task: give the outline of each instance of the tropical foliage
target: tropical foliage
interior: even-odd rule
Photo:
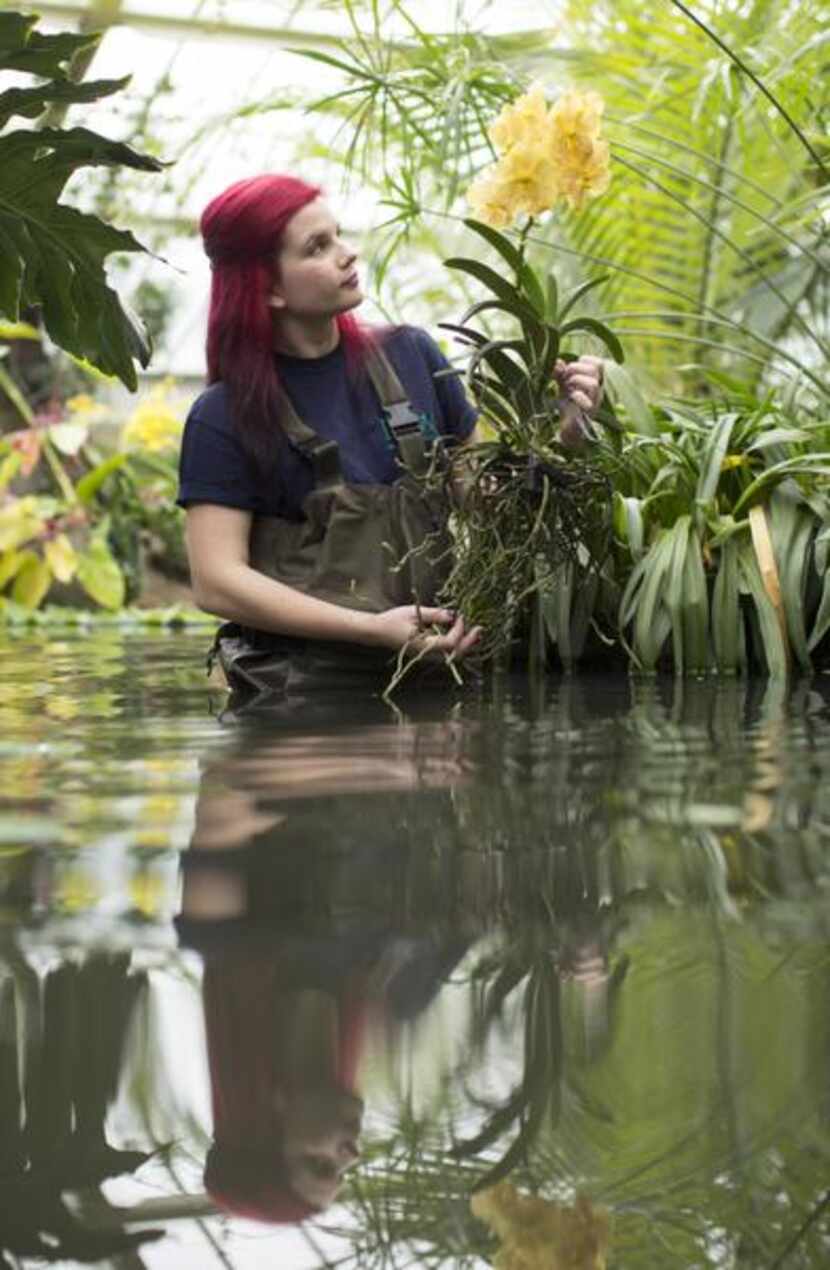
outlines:
[[[765,0],[731,8],[706,0],[691,11],[677,0],[647,12],[639,0],[570,0],[560,28],[496,40],[478,36],[460,19],[454,33],[438,37],[422,29],[406,10],[410,41],[388,47],[377,10],[366,16],[353,4],[346,5],[357,37],[342,41],[342,55],[308,54],[336,64],[345,76],[344,88],[312,103],[311,109],[340,116],[349,145],[328,152],[362,180],[377,185],[391,213],[392,242],[437,214],[455,213],[459,196],[495,157],[488,130],[498,111],[531,77],[558,91],[572,84],[602,90],[614,178],[602,200],[549,224],[535,246],[582,282],[585,269],[600,267],[610,274],[602,305],[629,346],[631,358],[662,388],[703,387],[708,366],[731,369],[753,385],[772,376],[788,379],[826,400],[827,308],[826,210],[828,201],[826,122],[830,93],[824,69],[826,36],[821,2],[770,4]]]
[[[184,569],[181,514],[174,504],[177,475],[177,452],[183,422],[181,410],[174,407],[169,385],[153,390],[142,398],[117,437],[111,411],[87,394],[78,395],[50,413],[35,415],[18,394],[17,400],[27,425],[0,437],[0,612],[11,606],[35,611],[49,598],[116,610],[140,592],[143,548],[160,539],[161,553]]]
[[[611,329],[589,316],[575,316],[575,305],[603,279],[586,283],[560,298],[554,272],[548,274],[544,285],[524,256],[525,234],[519,247],[497,231],[476,221],[466,223],[495,250],[514,275],[513,283],[477,259],[451,258],[446,265],[472,275],[489,290],[488,298],[473,305],[456,325],[444,323],[472,350],[466,373],[468,388],[492,434],[461,457],[467,473],[455,505],[455,556],[445,595],[472,623],[482,625],[484,656],[504,654],[529,612],[534,659],[541,659],[542,618],[569,576],[593,594],[611,542],[611,486],[597,463],[576,459],[571,452],[593,437],[595,424],[563,393],[556,371],[575,355],[571,341],[586,331],[621,362],[623,351]],[[511,338],[493,339],[468,323],[485,312],[512,319],[520,334]],[[604,420],[614,423],[613,415],[604,411]]]
[[[66,184],[75,172],[86,167],[128,167],[153,173],[161,170],[160,162],[85,128],[24,128],[8,126],[14,118],[37,119],[52,105],[95,101],[123,88],[127,80],[73,82],[70,72],[72,59],[98,43],[98,34],[40,34],[36,16],[6,11],[0,14],[0,69],[36,78],[32,87],[12,87],[0,94],[0,315],[16,322],[22,308],[39,305],[48,334],[61,347],[123,381],[130,389],[137,387],[135,360],[146,366],[150,355],[149,341],[139,319],[129,313],[105,279],[104,263],[111,252],[141,252],[143,248],[129,231],[116,229],[60,200]]]
[[[740,400],[735,392],[731,409],[724,406],[703,410],[686,404],[666,408],[657,437],[627,436],[615,464],[616,530],[632,568],[620,601],[619,627],[629,641],[636,666],[654,670],[670,638],[673,664],[678,672],[741,671],[751,663],[783,675],[793,660],[804,672],[811,669],[811,656],[830,629],[830,427],[805,419],[799,428],[772,393],[762,401]]]
[[[828,201],[826,34],[820,0],[726,7],[712,0],[691,7],[677,0],[647,13],[638,0],[569,0],[560,28],[492,36],[461,7],[450,29],[436,35],[406,5],[394,4],[395,37],[382,6],[346,0],[344,38],[302,36],[291,45],[340,78],[339,86],[247,102],[243,114],[264,129],[302,98],[316,120],[329,116],[342,126],[333,145],[316,139],[312,157],[343,164],[347,178],[372,185],[389,211],[387,223],[372,235],[374,279],[394,317],[421,295],[436,320],[483,304],[459,323],[470,356],[467,379],[492,428],[469,499],[456,513],[461,550],[451,595],[495,631],[497,610],[507,611],[504,629],[529,636],[533,661],[545,658],[545,641],[569,665],[596,631],[627,646],[633,664],[649,669],[671,663],[683,671],[804,668],[823,653],[828,626],[826,508],[828,302],[826,222]],[[605,371],[611,405],[593,443],[560,459],[560,470],[594,484],[595,510],[573,525],[571,551],[544,552],[519,550],[534,530],[545,478],[534,468],[535,496],[519,495],[528,453],[517,467],[503,464],[531,413],[518,398],[551,361],[504,288],[512,288],[543,325],[569,325],[560,300],[578,294],[583,330],[570,335],[563,353],[610,352]],[[8,28],[29,51],[17,69],[45,68],[43,81],[8,100],[35,119],[35,93],[52,93],[52,105],[94,99],[98,86],[73,84],[65,60],[88,36],[40,37],[29,19]],[[479,536],[478,559],[498,560],[502,545],[517,568],[499,588],[479,569],[477,598],[466,545]],[[512,499],[514,538],[495,544],[492,489],[498,462],[506,506]],[[551,421],[560,411],[548,380],[543,410]],[[626,367],[617,361],[601,329],[625,346]],[[568,203],[555,218],[538,214],[555,197]],[[106,538],[120,560],[126,551],[111,525]],[[553,272],[558,285],[556,322],[547,277]],[[510,229],[516,211],[538,219]],[[410,259],[428,266],[400,269],[405,245]],[[477,220],[463,222],[467,191]],[[596,89],[605,101],[601,139]],[[445,257],[462,267],[439,271]]]

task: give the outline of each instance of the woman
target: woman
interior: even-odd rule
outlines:
[[[466,441],[474,431],[475,412],[439,349],[424,331],[407,327],[383,331],[360,326],[352,314],[363,299],[354,250],[342,239],[338,224],[317,188],[290,176],[265,175],[238,182],[207,205],[200,226],[213,273],[207,347],[209,388],[192,407],[183,441],[179,503],[187,508],[187,547],[196,602],[227,621],[216,646],[232,687],[284,690],[312,653],[331,664],[377,672],[398,649],[466,656],[481,635],[459,615],[435,604],[448,559],[445,510],[424,475],[442,462],[446,446]],[[599,400],[599,363],[584,359],[562,370],[565,390],[587,410]]]

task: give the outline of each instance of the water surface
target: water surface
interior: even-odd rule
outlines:
[[[830,1258],[830,976],[828,886],[830,879],[830,679],[797,684],[632,681],[617,676],[506,682],[486,694],[408,696],[396,709],[361,697],[232,719],[205,680],[203,634],[94,631],[2,636],[0,655],[0,1245],[7,1266],[102,1263],[128,1267],[481,1267],[824,1267]]]

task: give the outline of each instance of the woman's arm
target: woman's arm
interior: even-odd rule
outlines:
[[[462,618],[442,609],[405,606],[376,614],[360,612],[308,596],[253,569],[249,563],[249,538],[252,516],[249,511],[200,502],[187,508],[186,540],[194,598],[199,607],[215,615],[255,629],[315,640],[341,641],[396,650],[407,644],[462,656],[479,640],[478,627],[467,632]],[[424,634],[423,628],[434,625],[448,627],[445,635]]]

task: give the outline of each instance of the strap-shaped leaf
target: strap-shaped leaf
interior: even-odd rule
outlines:
[[[773,493],[769,503],[770,534],[778,567],[781,598],[791,648],[802,669],[809,672],[812,668],[809,654],[805,618],[806,585],[815,520],[809,509],[801,502],[796,493],[778,487]]]
[[[516,287],[502,277],[494,270],[478,261],[460,257],[451,257],[444,262],[446,267],[460,270],[471,275],[497,297],[508,310],[518,316],[523,323],[529,323],[537,327],[541,324],[538,315]]]
[[[786,678],[789,668],[788,651],[779,617],[764,584],[752,540],[742,540],[738,546],[738,557],[741,581],[752,598],[768,673],[773,677]]]
[[[712,594],[712,636],[717,669],[723,673],[737,673],[741,664],[741,625],[737,541],[733,535],[722,544],[718,569]]]
[[[685,634],[685,596],[684,591],[685,565],[691,528],[691,517],[686,514],[680,516],[667,535],[671,542],[671,549],[666,568],[665,602],[669,613],[671,625],[674,670],[675,674],[684,674],[689,668]]]
[[[577,331],[585,331],[597,337],[606,347],[616,362],[621,363],[625,360],[624,350],[618,338],[607,325],[595,319],[587,317],[583,317],[564,324],[560,329],[560,335],[563,340],[567,334]]]
[[[558,285],[556,276],[553,270],[547,274],[546,283],[546,317],[548,322],[555,323],[558,321]]]
[[[534,270],[524,258],[522,254],[508,238],[491,227],[471,218],[464,220],[465,225],[481,237],[498,252],[515,273],[517,283],[532,307],[540,318],[545,319],[547,309],[545,293]]]
[[[823,572],[821,598],[811,632],[808,641],[808,651],[812,652],[820,643],[830,629],[830,567]]]
[[[614,529],[619,539],[625,542],[635,562],[641,559],[644,545],[644,525],[641,500],[635,497],[626,497],[615,491],[613,502]]]
[[[584,296],[607,280],[608,275],[601,276],[582,283],[566,294],[563,298],[561,306],[555,317],[550,320],[562,322],[567,315]]]
[[[700,473],[695,496],[698,503],[707,503],[714,498],[720,477],[723,461],[728,449],[734,427],[738,418],[737,414],[730,412],[719,418],[713,426],[702,455]]]
[[[621,600],[621,614],[625,615],[633,609],[634,630],[633,635],[634,651],[642,666],[648,670],[654,670],[666,639],[671,630],[671,621],[666,601],[667,575],[674,545],[671,533],[665,532],[657,539],[632,576],[642,582],[635,597],[630,595],[628,586]]]
[[[709,603],[707,583],[703,562],[700,538],[696,527],[692,524],[687,540],[683,567],[681,605],[682,614],[685,669],[687,673],[701,673],[707,670],[710,662],[709,647]]]

